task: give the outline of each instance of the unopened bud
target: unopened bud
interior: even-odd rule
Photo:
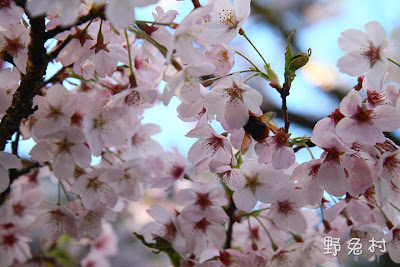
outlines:
[[[310,55],[311,57],[311,49],[309,49],[307,53],[305,52],[299,52],[295,54],[289,64],[289,70],[294,71],[304,66],[309,60]]]

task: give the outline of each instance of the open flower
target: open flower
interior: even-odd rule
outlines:
[[[234,39],[250,13],[250,0],[235,0],[233,5],[227,0],[212,0],[213,5],[211,11],[211,17],[210,21],[206,24],[209,28],[211,32],[209,36],[210,43],[227,43]]]
[[[69,91],[63,86],[59,84],[57,84],[50,87],[47,91],[45,96],[35,96],[33,103],[33,107],[38,106],[38,110],[33,115],[37,120],[33,127],[32,132],[34,136],[40,138],[48,134],[67,128],[70,124],[72,116],[75,112],[77,104],[77,96]]]
[[[204,172],[209,170],[209,167],[212,162],[218,162],[228,164],[233,163],[233,165],[236,165],[236,160],[233,156],[232,149],[229,140],[225,136],[217,134],[211,127],[210,125],[198,127],[190,131],[186,136],[189,137],[200,138],[190,149],[188,153],[188,157],[189,161],[193,163],[198,173]]]
[[[242,82],[242,78],[240,74],[235,74],[231,76],[223,78],[219,81],[205,97],[205,106],[210,114],[223,114],[227,125],[231,129],[238,129],[246,125],[249,119],[249,111],[256,116],[261,116],[262,112],[260,108],[262,101],[262,95],[256,90],[246,85]]]
[[[355,29],[351,29],[344,31],[339,39],[339,45],[342,50],[347,53],[339,59],[337,64],[341,71],[352,76],[361,76],[365,74],[370,78],[369,80],[375,85],[379,84],[385,75],[387,66],[386,67],[387,60],[385,54],[385,50],[387,46],[386,34],[385,31],[379,23],[375,21],[373,21],[366,24],[365,26],[366,33]]]
[[[10,181],[8,174],[7,169],[16,168],[20,168],[22,167],[21,160],[16,156],[15,155],[0,151],[0,193],[4,191],[8,188]]]
[[[62,179],[69,179],[73,174],[76,164],[83,168],[89,167],[91,160],[90,150],[83,144],[85,137],[81,130],[75,127],[71,127],[47,136],[33,147],[30,153],[32,159],[42,162],[48,162],[52,161],[52,166],[56,177]]]
[[[342,101],[340,105],[340,111],[345,117],[339,121],[336,127],[336,134],[348,143],[358,142],[367,145],[374,145],[377,143],[381,143],[385,141],[385,137],[382,131],[393,131],[400,127],[400,113],[398,109],[390,105],[378,105],[373,108],[369,108],[362,104],[362,100],[360,95],[356,90],[352,90]]]

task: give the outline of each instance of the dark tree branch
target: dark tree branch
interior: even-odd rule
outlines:
[[[235,215],[235,213],[237,209],[233,201],[232,197],[230,197],[229,204],[225,211],[229,217],[229,221],[228,228],[226,232],[226,236],[227,236],[225,243],[224,248],[225,249],[231,248],[232,237],[233,231],[233,226],[236,220]]]
[[[30,29],[30,34],[31,40],[28,46],[28,61],[26,71],[26,75],[23,76],[19,87],[14,95],[12,105],[7,110],[0,123],[0,150],[4,150],[7,140],[10,140],[12,136],[18,129],[23,118],[26,118],[34,112],[32,108],[33,97],[39,92],[48,63],[48,59],[46,55],[44,44],[46,40],[44,35],[45,31],[45,21],[44,16],[30,19],[31,28]]]
[[[192,2],[194,6],[194,8],[202,7],[201,6],[201,5],[199,1],[200,0],[192,0]]]

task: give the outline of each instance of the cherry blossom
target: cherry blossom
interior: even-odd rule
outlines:
[[[11,106],[12,102],[12,97],[19,85],[18,83],[20,79],[21,76],[19,72],[16,68],[11,69],[9,68],[5,68],[7,69],[0,70],[0,114],[4,113],[7,109],[7,108]]]
[[[78,12],[80,1],[78,0],[66,0],[68,1],[60,0],[31,0],[27,2],[27,8],[31,15],[35,17],[46,14],[58,14],[59,23],[63,25],[68,25],[74,23],[78,16]]]
[[[186,159],[180,154],[175,147],[172,152],[166,152],[162,153],[157,156],[153,156],[148,158],[147,167],[152,170],[152,177],[149,181],[153,187],[158,188],[171,188],[175,182],[183,179],[190,167],[187,163]]]
[[[15,4],[14,1],[6,0],[8,1],[2,1],[0,4],[0,28],[1,30],[1,26],[5,28],[7,28],[12,25],[18,24],[20,21],[24,12],[23,9]]]
[[[83,168],[89,167],[91,160],[90,150],[84,145],[82,144],[85,139],[84,135],[80,129],[74,127],[70,127],[65,130],[60,131],[50,135],[47,135],[44,140],[37,143],[32,149],[30,153],[32,159],[40,161],[42,163],[51,161],[55,176],[61,179],[65,179],[70,178],[73,174],[76,164]]]
[[[26,229],[10,223],[11,224],[4,224],[0,225],[0,254],[1,262],[2,266],[11,266],[16,259],[19,263],[23,263],[32,257],[30,249],[27,243],[31,241],[29,233]]]
[[[149,243],[152,241],[154,237],[160,237],[171,242],[173,246],[177,251],[182,253],[186,253],[185,242],[180,232],[179,225],[177,219],[177,214],[172,214],[163,208],[159,206],[153,206],[147,212],[155,221],[149,223],[144,226],[141,230],[141,232]]]
[[[18,24],[13,26],[12,26],[6,31],[0,31],[0,55],[3,53],[7,53],[13,58],[13,62],[21,73],[26,74],[26,66],[28,58],[29,31],[30,30],[26,28],[22,25]]]
[[[373,144],[384,142],[385,138],[382,131],[392,131],[400,127],[400,113],[395,107],[388,105],[380,105],[370,109],[361,104],[361,97],[357,91],[353,90],[341,101],[340,110],[345,117],[339,121],[336,127],[336,131],[339,136],[348,143],[357,142],[368,145],[375,145]]]
[[[282,171],[275,170],[269,165],[263,165],[257,164],[257,161],[253,160],[248,160],[242,164],[239,173],[244,181],[244,187],[241,189],[234,192],[233,199],[237,207],[245,211],[250,211],[256,204],[258,200],[265,203],[270,203],[274,200],[273,195],[275,191],[286,184],[290,177]]]
[[[235,50],[233,47],[225,44],[216,44],[216,45],[212,47],[205,50],[204,53],[207,58],[211,60],[215,65],[215,70],[214,75],[221,77],[224,77],[232,68],[235,62],[234,60]]]
[[[233,156],[231,146],[228,140],[225,136],[218,134],[209,126],[200,126],[190,131],[186,136],[199,139],[190,149],[188,153],[188,159],[196,168],[197,172],[204,172],[208,170],[211,162],[219,162],[227,164],[231,163],[235,165],[236,160]]]
[[[243,1],[235,0],[233,5],[227,0],[215,0],[210,2],[214,3],[213,4],[210,15],[211,19],[206,25],[212,29],[213,37],[215,37],[210,39],[210,43],[217,43],[215,42],[227,43],[234,39],[250,13],[250,0],[241,0]]]
[[[281,127],[274,136],[268,138],[263,142],[258,142],[254,148],[257,155],[260,163],[272,163],[272,166],[276,169],[286,169],[290,167],[295,161],[295,156],[294,152],[289,143],[289,138],[290,134],[285,133]]]
[[[92,108],[88,111],[83,120],[83,129],[88,142],[91,153],[96,156],[100,155],[103,148],[107,145],[122,145],[124,142],[124,134],[119,126],[116,122],[121,118],[121,112],[118,108],[114,109],[109,109],[105,108],[98,104],[93,104]]]
[[[385,31],[379,23],[375,21],[373,21],[366,24],[365,26],[366,33],[355,29],[351,29],[344,31],[339,39],[339,46],[346,54],[338,60],[338,66],[341,71],[353,76],[361,76],[366,74],[375,87],[381,82],[386,71],[387,60],[385,54],[385,50],[387,46],[386,34]]]
[[[43,201],[38,207],[41,211],[41,213],[32,224],[29,229],[35,231],[41,229],[44,237],[48,240],[53,241],[57,240],[64,232],[66,232],[73,236],[77,236],[77,227],[76,225],[78,221],[75,215],[69,210],[65,206],[55,205],[47,201]]]
[[[119,169],[109,169],[99,168],[89,173],[81,176],[73,183],[71,190],[72,192],[81,196],[82,204],[88,209],[93,210],[102,205],[112,208],[116,205],[118,200],[118,196],[115,190],[111,185],[111,183],[115,182],[123,176],[123,171]]]
[[[240,74],[234,74],[234,75],[220,79],[212,88],[211,92],[205,96],[206,108],[210,114],[223,114],[227,124],[230,129],[238,129],[244,126],[249,119],[249,112],[253,113],[256,116],[261,116],[262,112],[260,108],[262,101],[262,95],[256,90],[246,85],[242,82],[242,78]]]
[[[105,12],[107,19],[109,19],[114,26],[123,28],[127,28],[133,24],[134,20],[135,7],[141,7],[157,3],[159,0],[150,0],[146,1],[142,0],[110,0],[106,7]]]
[[[46,96],[36,96],[33,101],[33,107],[37,106],[38,108],[33,115],[35,117],[36,121],[32,129],[33,136],[40,138],[46,135],[63,129],[69,126],[71,121],[71,117],[74,113],[76,109],[77,101],[77,96],[70,92],[63,86],[59,84],[57,84],[50,87],[47,91]]]
[[[2,151],[0,151],[0,178],[1,176],[0,185],[0,192],[4,192],[8,187],[10,182],[10,180],[7,169],[22,168],[21,160],[16,156]]]
[[[276,192],[274,196],[274,202],[272,202],[270,211],[267,216],[280,228],[287,231],[291,230],[297,233],[304,233],[307,226],[306,221],[300,210],[305,204],[301,190],[297,190],[292,187],[285,187]]]

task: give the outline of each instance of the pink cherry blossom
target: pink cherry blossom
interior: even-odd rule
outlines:
[[[80,1],[78,0],[32,0],[27,2],[27,9],[32,16],[36,17],[41,15],[45,15],[46,13],[50,14],[58,14],[59,22],[63,26],[69,25],[75,22],[78,16],[78,12]]]
[[[204,217],[199,220],[192,218],[188,218],[186,219],[180,216],[178,218],[180,227],[181,227],[182,234],[186,241],[186,246],[187,250],[197,255],[198,255],[204,251],[209,243],[220,249],[223,247],[226,237],[225,229],[221,224],[212,222],[211,222],[209,217]]]
[[[93,105],[89,111],[88,111],[83,120],[83,129],[89,145],[90,150],[93,155],[98,156],[101,154],[103,148],[107,145],[123,145],[125,138],[124,134],[121,129],[117,122],[121,117],[122,114],[120,109],[116,108],[114,109],[110,109],[102,107],[101,103],[93,104]]]
[[[55,205],[47,201],[43,201],[38,207],[41,211],[41,213],[32,224],[30,227],[30,230],[35,231],[41,229],[44,237],[48,240],[53,241],[57,240],[64,232],[66,232],[73,236],[77,237],[77,228],[76,226],[78,221],[75,215],[69,210],[65,206]]]
[[[235,53],[235,49],[231,46],[224,44],[216,44],[216,45],[212,47],[205,50],[204,53],[206,57],[207,58],[212,61],[215,66],[215,70],[214,75],[218,76],[219,77],[223,77],[227,74],[229,73],[235,63],[234,58]]]
[[[300,209],[305,206],[305,202],[301,190],[290,187],[286,187],[281,189],[274,194],[274,200],[271,205],[271,208],[268,214],[268,218],[269,218],[281,229],[286,231],[291,230],[297,233],[304,233],[307,227],[307,222]]]
[[[0,30],[2,26],[6,28],[7,28],[12,25],[18,24],[22,18],[23,13],[24,13],[23,9],[15,4],[14,1],[8,0],[6,1],[2,1],[0,4]]]
[[[37,106],[38,108],[33,115],[37,120],[33,127],[32,132],[34,136],[40,138],[46,135],[66,128],[70,125],[71,117],[74,113],[76,109],[77,101],[76,95],[70,92],[63,86],[59,84],[57,84],[50,87],[47,91],[45,96],[35,96],[33,103],[33,107]]]
[[[99,253],[100,253],[105,256],[112,256],[116,254],[118,250],[118,238],[111,224],[107,223],[103,223],[102,226],[102,232],[100,236],[95,239],[91,242],[92,251]]]
[[[218,134],[209,126],[201,126],[194,129],[189,132],[186,136],[199,139],[190,149],[188,153],[188,160],[195,166],[198,173],[207,171],[211,162],[219,162],[227,164],[231,164],[236,165],[236,160],[233,155],[232,150],[230,143],[226,137],[222,135]]]
[[[10,222],[23,227],[27,227],[35,220],[38,215],[38,211],[37,208],[39,204],[43,199],[43,192],[40,187],[30,187],[26,185],[19,185],[15,186],[16,182],[14,182],[12,188],[11,194],[10,194],[6,205],[3,205],[0,209],[0,217],[1,217],[0,221],[3,223],[10,223]]]
[[[156,156],[152,156],[147,159],[147,166],[152,172],[152,177],[149,181],[153,187],[158,188],[165,188],[169,189],[173,186],[175,182],[183,179],[189,169],[186,159],[180,154],[176,148],[173,148],[173,152],[163,152]]]
[[[48,135],[34,146],[30,152],[31,158],[42,163],[51,161],[55,176],[61,179],[69,179],[73,174],[76,164],[83,168],[89,167],[91,160],[90,150],[83,144],[85,137],[81,130],[75,127],[71,127],[64,130]]]
[[[342,50],[347,53],[338,60],[338,66],[341,71],[353,76],[361,76],[365,74],[368,77],[374,88],[378,87],[386,72],[387,64],[387,60],[385,54],[385,50],[387,46],[386,34],[385,31],[377,21],[373,21],[366,24],[365,26],[366,33],[355,29],[351,29],[344,31],[339,39],[339,45]]]
[[[163,208],[159,206],[152,206],[147,212],[155,221],[149,223],[144,226],[141,230],[141,234],[145,237],[146,241],[150,243],[154,242],[154,237],[159,237],[171,242],[174,249],[181,253],[186,253],[185,241],[180,232],[179,224],[177,218],[177,214],[172,214]]]
[[[22,168],[21,160],[16,156],[12,154],[10,154],[6,152],[0,151],[0,178],[1,176],[0,183],[0,193],[5,191],[8,187],[10,183],[10,180],[7,169]]]
[[[27,229],[19,227],[13,224],[2,224],[0,227],[0,257],[2,266],[12,266],[15,259],[18,263],[23,263],[32,257],[29,245],[27,243],[31,241],[30,234]]]
[[[124,171],[122,178],[118,182],[117,188],[119,195],[125,198],[133,201],[138,200],[142,197],[143,193],[143,182],[150,179],[151,172],[146,165],[144,159],[137,158],[139,159],[130,160],[123,163],[121,167]]]
[[[214,0],[210,1],[213,5],[210,14],[211,20],[206,24],[210,29],[210,35],[214,38],[209,38],[210,44],[214,44],[218,42],[223,43],[227,43],[234,39],[250,13],[250,0],[235,0],[233,5],[227,0]]]
[[[9,68],[4,69],[0,70],[0,114],[5,113],[6,110],[10,107],[12,103],[13,95],[19,86],[19,81],[21,76],[17,68],[13,68],[12,70]]]
[[[290,180],[298,180],[300,185],[302,185],[302,191],[304,199],[311,205],[320,204],[324,191],[323,187],[321,187],[317,181],[318,170],[322,163],[322,159],[315,159],[310,161],[302,163],[294,169]]]
[[[264,165],[258,164],[258,162],[254,160],[246,160],[240,167],[239,174],[244,181],[244,187],[234,192],[233,197],[236,206],[240,209],[247,211],[252,210],[258,201],[266,203],[270,203],[274,200],[273,195],[276,190],[288,183],[290,177],[282,171],[276,170],[270,165]]]
[[[210,188],[210,184],[196,184],[196,190],[190,189],[181,189],[178,195],[177,203],[185,207],[181,212],[180,216],[187,220],[193,220],[197,221],[205,217],[209,218],[209,221],[217,223],[221,223],[227,220],[228,218],[224,211],[221,207],[228,204],[228,200],[225,196],[224,191],[222,187]]]
[[[357,91],[353,90],[341,101],[340,110],[345,117],[339,121],[336,127],[336,131],[339,136],[340,137],[350,143],[355,142],[360,142],[361,144],[372,145],[384,142],[385,138],[382,132],[385,131],[393,131],[400,127],[400,114],[399,110],[392,106],[388,105],[379,105],[370,109],[366,107],[361,103],[362,101],[361,97]]]
[[[18,24],[10,27],[7,31],[0,31],[0,52],[5,52],[9,54],[13,59],[13,61],[18,69],[22,74],[26,74],[26,66],[28,58],[28,45],[30,40],[29,35],[29,30],[22,25]]]
[[[113,25],[117,27],[126,28],[133,25],[134,19],[135,7],[141,7],[157,3],[160,0],[146,0],[148,1],[140,0],[110,0],[106,7],[105,12],[107,19],[109,19]]]
[[[396,263],[400,263],[400,229],[398,224],[397,226],[393,228],[386,234],[385,239],[387,241],[386,245],[387,251],[390,257],[390,259]]]
[[[201,97],[201,91],[204,90],[202,84],[200,83],[199,76],[208,75],[212,73],[214,69],[214,65],[207,61],[201,61],[201,59],[196,59],[198,60],[194,60],[195,65],[187,65],[183,67],[181,71],[176,71],[173,66],[169,66],[167,70],[165,71],[165,75],[168,75],[168,83],[165,88],[161,98],[164,104],[167,105],[172,97],[172,96],[176,96],[183,102],[188,103],[197,101],[197,99]]]
[[[264,142],[257,142],[254,148],[257,155],[259,163],[272,163],[272,166],[276,169],[286,169],[293,165],[295,161],[295,156],[294,152],[289,143],[290,134],[285,133],[281,127],[275,135],[267,138]]]
[[[56,62],[60,62],[63,66],[68,66],[78,61],[83,53],[89,50],[96,42],[97,38],[96,33],[91,29],[96,27],[94,26],[97,22],[93,22],[88,29],[89,30],[84,30],[88,23],[86,23],[80,26],[81,27],[77,26],[66,32],[63,32],[54,37],[61,42],[66,39],[70,35],[72,35],[72,39],[60,52],[57,56],[55,60]]]
[[[343,162],[344,154],[351,154],[355,152],[346,146],[337,136],[330,132],[326,132],[314,131],[311,138],[312,142],[316,144],[319,147],[325,150],[325,153],[323,153],[322,158],[324,159],[320,166],[319,165],[318,172],[316,178],[318,185],[322,187],[329,193],[335,196],[341,196],[345,194],[348,190],[348,181],[346,175],[345,167],[343,166]]]
[[[71,192],[80,195],[83,205],[88,209],[93,210],[102,205],[112,208],[116,205],[118,200],[118,196],[115,190],[111,185],[111,183],[115,182],[123,176],[123,171],[119,169],[111,169],[99,168],[87,174],[80,176],[74,183],[71,188]]]
[[[238,129],[244,126],[249,119],[249,112],[252,112],[256,116],[261,116],[262,112],[260,106],[262,102],[262,95],[256,90],[246,85],[242,82],[242,78],[240,74],[235,74],[221,79],[213,86],[211,91],[205,97],[206,105],[205,103],[206,108],[210,114],[223,114],[226,122],[230,129]]]

